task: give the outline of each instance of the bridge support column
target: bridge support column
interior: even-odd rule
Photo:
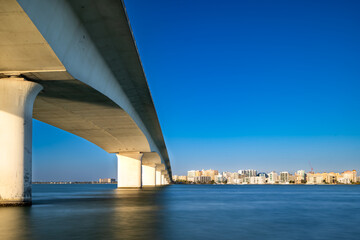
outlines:
[[[161,170],[156,169],[156,186],[161,186],[162,185],[161,178]]]
[[[142,158],[143,154],[141,153],[119,153],[118,155],[117,153],[118,163],[118,188],[141,188],[142,186]]]
[[[155,187],[156,185],[156,171],[155,166],[152,166],[142,165],[142,186],[145,187]]]
[[[161,183],[161,185],[165,185],[165,179],[164,175],[161,175],[161,180],[162,178]]]
[[[33,82],[27,81],[22,78],[4,78],[0,80],[0,205],[30,205],[32,196],[31,190],[32,178],[32,118],[33,106],[36,96],[43,89],[41,85]]]

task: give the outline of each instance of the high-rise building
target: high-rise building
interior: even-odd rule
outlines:
[[[211,169],[207,170],[202,170],[202,176],[207,176],[211,177],[211,180],[215,181],[215,176],[219,174],[218,171],[219,170],[214,170]]]
[[[257,175],[257,170],[249,169],[250,170],[247,170],[249,178],[250,177],[256,177]]]
[[[187,180],[190,182],[194,182],[196,175],[196,170],[191,170],[186,173],[188,173],[187,176]]]
[[[245,177],[253,177],[257,176],[257,170],[249,169],[247,170],[240,170],[237,172],[241,175]]]
[[[298,184],[305,183],[306,181],[306,175],[304,170],[298,170],[295,174],[295,183]]]
[[[196,170],[190,170],[189,172],[188,170],[187,181],[192,182],[196,181],[195,180],[195,177],[202,176],[202,171]]]
[[[283,183],[288,183],[289,181],[289,173],[287,172],[281,172],[280,175],[280,182]]]
[[[274,171],[271,172],[267,175],[269,176],[268,179],[268,183],[273,184],[277,183],[278,179],[278,174]]]

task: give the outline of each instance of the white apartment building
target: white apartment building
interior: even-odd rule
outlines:
[[[278,175],[275,171],[271,171],[273,172],[268,173],[268,183],[273,184],[277,183],[278,179]]]
[[[249,184],[265,184],[266,182],[266,178],[262,176],[263,177],[258,176],[260,177],[249,177]]]
[[[197,170],[190,170],[189,172],[188,170],[187,179],[189,182],[194,182],[195,181],[196,171]]]

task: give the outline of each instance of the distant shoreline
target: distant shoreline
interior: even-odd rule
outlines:
[[[70,182],[62,181],[60,182],[32,182],[32,184],[117,184],[116,182],[112,183],[107,183],[91,182],[92,181],[88,182],[81,182],[73,181],[75,182],[69,181]]]
[[[226,186],[247,186],[249,185],[254,186],[259,185],[266,186],[264,185],[273,186],[333,186],[337,185],[341,186],[348,185],[360,185],[359,183],[349,184],[190,184],[178,183],[174,183],[174,185],[207,185]],[[90,182],[33,182],[32,184],[40,185],[43,184],[65,185],[74,184],[99,184],[103,185],[110,184],[115,185],[118,183],[108,183]]]

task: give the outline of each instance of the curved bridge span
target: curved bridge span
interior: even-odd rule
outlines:
[[[110,153],[116,153],[118,160],[118,188],[140,188],[144,186],[156,186],[170,183],[172,172],[166,147],[156,112],[129,23],[123,2],[119,0],[67,0],[0,0],[0,148],[0,204],[31,204],[31,159],[32,117],[86,139]]]

